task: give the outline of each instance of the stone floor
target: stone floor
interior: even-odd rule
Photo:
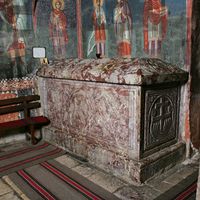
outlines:
[[[192,162],[183,163],[177,166],[165,173],[147,182],[141,186],[135,186],[125,182],[92,166],[88,163],[80,160],[76,157],[69,154],[66,154],[62,156],[55,159],[57,161],[65,165],[83,176],[93,182],[99,185],[110,192],[114,194],[123,200],[152,200],[164,193],[184,179],[193,174],[198,172],[198,165],[196,161]],[[0,200],[16,200],[21,199],[28,200],[29,198],[18,188],[16,186],[8,177],[9,176],[5,176],[0,179]],[[0,151],[7,151],[17,147],[18,145],[23,147],[23,142],[16,142],[14,143],[10,143],[6,145],[0,144]]]

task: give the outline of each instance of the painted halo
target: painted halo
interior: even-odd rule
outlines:
[[[56,4],[58,1],[61,5],[60,10],[64,10],[64,0],[52,0],[52,6],[55,10],[56,8]]]

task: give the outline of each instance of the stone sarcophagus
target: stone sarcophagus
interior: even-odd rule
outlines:
[[[173,166],[184,159],[185,147],[179,132],[180,96],[180,91],[181,85],[187,81],[188,74],[182,70],[158,59],[153,59],[111,59],[89,60],[71,59],[64,61],[56,61],[48,66],[40,68],[37,73],[40,93],[45,115],[51,120],[51,124],[44,130],[44,138],[76,154],[85,158],[91,163],[98,167],[124,179],[131,182],[141,183],[153,176]]]

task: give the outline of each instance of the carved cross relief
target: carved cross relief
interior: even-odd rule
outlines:
[[[166,88],[168,89],[158,90],[147,90],[145,95],[144,122],[144,137],[143,152],[145,152],[161,146],[170,141],[174,142],[177,138],[178,127],[177,123],[178,121],[178,117],[177,108],[179,100],[178,93],[178,88]]]

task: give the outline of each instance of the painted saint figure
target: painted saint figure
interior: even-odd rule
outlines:
[[[50,16],[50,20],[49,27],[50,37],[53,43],[54,55],[56,59],[64,59],[66,56],[66,45],[68,42],[68,38],[66,28],[67,26],[66,17],[63,11],[64,7],[64,0],[52,0],[52,5],[53,9]]]
[[[97,57],[105,57],[105,51],[106,33],[106,29],[105,31],[106,25],[106,20],[105,13],[103,9],[103,0],[93,0],[94,10],[92,18],[93,20],[93,24],[95,35],[96,53]]]
[[[19,37],[18,33],[19,34],[17,29],[13,29],[13,40],[11,44],[8,47],[7,51],[11,61],[11,66],[13,69],[13,75],[14,77],[18,77],[19,75],[24,76],[27,74],[27,68],[25,58],[25,52],[26,48],[25,44],[24,39],[23,37]]]
[[[25,51],[26,53],[26,47],[24,39],[21,35],[20,37],[20,33],[18,28],[20,28],[18,21],[18,18],[15,12],[14,11],[14,5],[12,1],[8,1],[6,2],[7,4],[5,9],[7,12],[7,16],[6,16],[8,24],[11,25],[12,29],[12,38],[11,42],[7,47],[7,54],[10,59],[10,63],[13,73],[13,77],[25,76],[27,73],[26,56]],[[19,5],[22,6],[23,4],[23,2],[15,2],[15,5]]]
[[[144,28],[143,33],[144,31],[144,51],[148,54],[153,57],[158,57],[160,56],[161,48],[161,44],[166,35],[167,25],[167,20],[168,12],[166,7],[161,5],[161,4],[160,0],[145,0],[144,5],[143,28]]]
[[[132,21],[131,12],[129,8],[128,1],[129,0],[117,0],[117,4],[115,9],[114,10],[114,25],[117,41],[117,43],[118,55],[122,57],[129,58],[131,57],[131,46],[132,28]]]

